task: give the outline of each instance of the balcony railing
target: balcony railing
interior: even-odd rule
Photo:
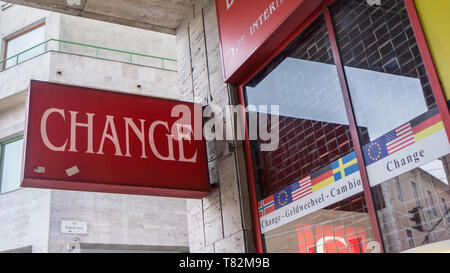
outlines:
[[[25,61],[50,51],[67,53],[103,59],[123,62],[131,64],[139,65],[163,69],[176,71],[177,60],[168,58],[161,57],[138,53],[120,50],[97,46],[55,39],[50,39],[34,46],[6,59],[0,61],[0,71],[10,68]]]

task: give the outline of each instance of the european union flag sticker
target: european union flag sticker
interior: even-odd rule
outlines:
[[[291,203],[292,203],[292,197],[291,193],[289,189],[291,187],[288,187],[274,194],[275,209],[278,209],[283,207]]]
[[[365,165],[368,166],[388,156],[388,153],[384,136],[372,142],[363,146],[363,153],[365,161]]]

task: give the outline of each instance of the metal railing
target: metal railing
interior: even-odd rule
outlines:
[[[103,59],[123,62],[131,64],[139,65],[176,71],[177,60],[173,59],[126,51],[97,46],[74,42],[55,39],[50,39],[45,41],[23,51],[15,55],[2,60],[0,60],[0,71],[10,68],[18,64],[47,52],[53,51],[78,55]]]

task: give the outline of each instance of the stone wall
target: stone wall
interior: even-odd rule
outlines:
[[[242,143],[237,141],[231,142],[232,149],[228,149],[228,143],[223,141],[208,142],[208,153],[211,182],[217,185],[216,191],[202,200],[187,200],[189,244],[191,252],[213,252],[217,253],[230,252],[254,252],[254,243],[249,204],[245,162]],[[178,75],[181,100],[199,103],[204,105],[211,104],[218,105],[223,108],[227,105],[236,103],[236,93],[233,87],[224,83],[223,76],[215,4],[214,0],[199,0],[194,3],[192,12],[180,25],[177,29],[177,45]]]

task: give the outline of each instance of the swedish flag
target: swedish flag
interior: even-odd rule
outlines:
[[[346,177],[358,171],[359,171],[358,164],[355,151],[351,153],[336,161],[332,163],[333,174],[334,176],[334,180],[337,181]]]

